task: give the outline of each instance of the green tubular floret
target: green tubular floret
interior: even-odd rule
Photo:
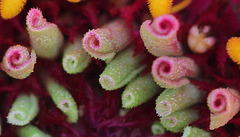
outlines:
[[[37,97],[35,95],[31,94],[29,95],[23,94],[19,96],[18,96],[16,100],[14,101],[7,117],[7,122],[13,125],[15,125],[22,126],[28,124],[31,120],[35,119],[34,118],[37,114],[39,110],[38,101]]]
[[[196,110],[188,109],[182,109],[184,110],[180,110],[171,114],[167,116],[162,117],[160,120],[161,120],[161,124],[167,129],[165,130],[168,130],[175,133],[179,132],[183,132],[184,127],[185,127],[191,123],[195,121],[199,118],[198,113]]]
[[[155,135],[161,135],[165,133],[165,129],[162,125],[160,121],[156,121],[152,124],[151,128],[152,134]]]
[[[91,57],[86,53],[82,47],[81,43],[81,39],[80,38],[76,38],[74,42],[74,44],[68,43],[64,50],[63,58],[62,61],[63,69],[69,74],[74,74],[82,72],[85,68],[89,65]]]
[[[143,58],[142,54],[140,54],[136,56],[134,56],[134,52],[133,47],[130,47],[126,49],[117,54],[117,56],[108,64],[103,72],[100,76],[99,81],[102,87],[103,88],[107,90],[114,90],[120,88],[124,86],[138,75],[145,67],[145,66],[140,64],[141,59]]]
[[[125,108],[132,108],[142,104],[143,103],[144,103],[147,101],[159,92],[160,88],[154,81],[151,75],[149,73],[148,75],[140,76],[139,76],[135,79],[129,83],[125,89],[122,94],[122,106]]]
[[[53,23],[47,22],[47,21],[43,16],[41,10],[36,8],[31,8],[33,9],[30,9],[26,18],[27,31],[28,31],[31,47],[33,48],[36,53],[38,57],[40,57],[48,59],[54,59],[59,55],[61,48],[62,45],[64,41],[64,39],[63,35],[57,25]]]
[[[68,90],[67,90],[62,86],[60,85],[51,78],[49,77],[48,76],[45,80],[45,82],[47,90],[51,97],[53,101],[60,110],[64,112],[63,113],[67,115],[67,118],[68,122],[75,123],[77,122],[78,118],[78,111],[76,103],[71,95]]]
[[[165,89],[159,96],[156,101],[156,111],[159,116],[166,116],[178,110],[186,108],[199,102],[202,101],[202,94],[198,89],[197,87],[191,84],[189,84],[187,85],[179,88],[173,89]]]
[[[21,137],[51,137],[51,136],[38,129],[38,128],[32,125],[25,125],[27,126],[19,127],[18,132],[18,136]]]
[[[202,129],[195,127],[188,126],[184,128],[184,131],[182,137],[211,137],[210,133]]]
[[[86,33],[85,34],[83,38],[83,44],[82,42],[83,47],[88,54],[92,57],[103,60],[107,63],[108,63],[114,58],[117,53],[127,47],[131,41],[131,36],[129,28],[127,26],[126,22],[122,19],[116,19],[112,21],[99,28],[91,30],[90,30]]]

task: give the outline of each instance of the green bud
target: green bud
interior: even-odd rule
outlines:
[[[159,116],[166,116],[178,110],[183,109],[190,106],[202,101],[202,95],[200,91],[199,91],[197,87],[191,84],[189,84],[187,85],[179,88],[173,89],[165,89],[159,96],[156,101],[156,111]]]
[[[182,132],[184,128],[185,127],[191,123],[195,121],[199,118],[198,113],[196,110],[188,109],[182,109],[184,110],[180,110],[171,114],[167,116],[165,116],[160,119],[163,126],[164,127],[168,130],[175,133],[180,132]]]
[[[26,125],[28,126],[20,127],[18,130],[18,136],[21,137],[51,137],[50,135],[46,134],[40,130],[36,127],[32,125]]]
[[[38,100],[36,96],[32,94],[28,95],[23,94],[19,96],[18,96],[16,100],[14,101],[7,117],[7,122],[13,125],[15,125],[22,126],[27,124],[36,117],[37,114],[39,110],[38,101]]]
[[[47,90],[51,97],[53,101],[62,112],[67,115],[67,118],[68,122],[75,123],[77,122],[78,118],[78,111],[76,103],[70,93],[64,87],[60,85],[51,78],[49,77],[45,79],[46,85]]]
[[[184,131],[182,137],[211,137],[210,133],[202,129],[195,127],[188,126],[184,128]]]
[[[162,125],[160,121],[156,121],[152,124],[151,128],[152,134],[155,135],[161,135],[165,133],[165,129]]]
[[[139,76],[135,79],[129,83],[123,92],[122,97],[122,106],[125,108],[131,108],[135,107],[144,103],[150,99],[160,91],[160,87],[155,83],[151,75],[150,74],[143,76]]]
[[[82,47],[81,43],[81,39],[80,38],[76,38],[78,39],[75,39],[74,44],[68,43],[64,50],[63,58],[62,61],[63,69],[69,74],[74,74],[82,72],[85,68],[89,65],[91,57],[86,53]]]
[[[64,41],[63,35],[60,30],[57,26],[56,24],[48,22],[46,20],[43,16],[41,10],[33,8],[28,12],[26,24],[27,24],[27,29],[30,39],[30,43],[35,52],[36,52],[37,56],[44,58],[51,59],[53,59],[57,57],[60,51],[62,45]]]
[[[143,64],[142,66],[140,62],[143,57],[142,58],[142,54],[136,55],[138,56],[133,56],[134,52],[133,47],[130,47],[126,49],[117,54],[117,56],[108,64],[103,72],[100,76],[99,81],[102,87],[103,88],[107,90],[114,90],[120,88],[124,86],[138,75],[145,67]]]

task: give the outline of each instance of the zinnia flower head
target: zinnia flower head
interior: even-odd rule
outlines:
[[[166,137],[189,136],[199,136],[234,137],[239,135],[240,116],[239,111],[240,71],[238,65],[240,61],[239,47],[240,21],[238,17],[240,13],[240,0],[229,1],[225,0],[100,0],[1,0],[0,5],[1,16],[0,21],[0,55],[1,60],[0,83],[0,134],[4,137],[50,136],[65,137],[80,137],[84,136],[95,137],[145,136],[160,135]]]

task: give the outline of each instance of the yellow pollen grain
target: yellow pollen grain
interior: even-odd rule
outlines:
[[[150,12],[154,19],[155,18],[159,16],[171,13],[174,13],[179,11],[187,7],[191,2],[191,0],[183,0],[177,4],[172,7],[172,4],[173,0],[148,0],[148,5]]]
[[[1,0],[0,5],[0,13],[2,18],[5,19],[10,19],[18,15],[21,11],[26,3],[27,0]]]
[[[240,53],[239,55],[240,51],[240,38],[238,37],[233,37],[229,39],[227,43],[226,50],[227,48],[227,52],[229,56],[232,60],[238,64],[240,64]]]
[[[73,3],[77,3],[81,1],[82,0],[66,0],[69,2]]]

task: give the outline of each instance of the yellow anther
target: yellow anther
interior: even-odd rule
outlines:
[[[226,50],[227,48],[227,52],[231,59],[238,64],[240,64],[240,53],[239,55],[240,51],[240,38],[238,37],[233,37],[229,39],[227,43]]]
[[[68,2],[77,3],[81,1],[82,0],[67,0]]]
[[[148,0],[148,4],[151,15],[152,13],[153,18],[155,18],[161,15],[168,14],[169,14],[172,6],[172,0]]]
[[[189,5],[190,5],[191,1],[192,0],[184,0],[179,3],[173,6],[170,12],[173,13],[175,13],[185,8]]]
[[[1,17],[4,19],[10,19],[18,15],[21,11],[26,3],[26,0],[1,0],[0,5],[0,9]]]
[[[172,7],[172,4],[173,0],[148,0],[148,4],[150,12],[154,19],[155,18],[159,16],[171,13],[174,13],[179,11],[187,7],[191,2],[191,0],[184,0],[177,4]]]

